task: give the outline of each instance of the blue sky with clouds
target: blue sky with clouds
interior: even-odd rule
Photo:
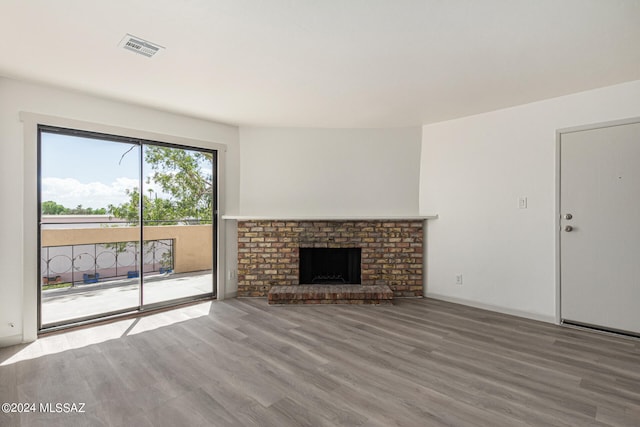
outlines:
[[[52,200],[67,207],[72,208],[78,205],[95,208],[105,207],[109,204],[119,204],[127,200],[125,190],[138,186],[139,171],[139,148],[134,145],[118,142],[93,139],[43,132],[41,140],[41,184],[43,201]],[[122,157],[132,147],[131,151]]]
[[[136,144],[42,132],[41,137],[41,201],[50,200],[69,208],[81,205],[86,208],[107,208],[109,204],[117,205],[129,200],[125,191],[139,186],[139,173],[140,149]],[[144,172],[143,190],[147,195],[150,189],[160,197],[168,197],[155,182],[146,183],[153,170],[145,163],[143,168]],[[202,171],[211,175],[212,164],[201,164]]]

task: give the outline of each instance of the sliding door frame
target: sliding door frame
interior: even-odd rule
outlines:
[[[215,193],[212,223],[213,227],[213,293],[205,299],[217,298],[224,299],[226,269],[226,261],[225,252],[226,242],[224,230],[219,229],[220,217],[224,211],[225,163],[226,145],[214,142],[174,136],[132,129],[27,112],[20,112],[19,116],[24,129],[24,175],[23,179],[24,191],[24,221],[22,225],[24,234],[23,257],[23,310],[22,329],[23,341],[34,341],[41,331],[40,306],[40,261],[39,257],[40,245],[39,223],[41,213],[39,204],[40,184],[38,173],[40,169],[39,158],[39,126],[69,129],[81,132],[93,133],[140,140],[177,148],[190,148],[214,152],[217,163],[215,167]],[[167,307],[154,304],[133,312],[119,313],[111,313],[108,317],[129,316]],[[170,301],[172,305],[187,302],[180,299]],[[77,321],[72,327],[87,322]],[[104,320],[105,316],[95,320]]]
[[[211,294],[180,298],[171,300],[148,304],[144,304],[144,286],[140,286],[140,298],[142,304],[139,309],[141,311],[147,311],[188,302],[195,300],[202,299],[217,298],[217,286],[218,280],[216,260],[218,259],[218,244],[217,240],[219,236],[218,223],[218,184],[218,151],[213,149],[208,149],[189,146],[184,146],[173,143],[169,143],[154,141],[142,140],[141,146],[140,167],[140,191],[141,201],[140,216],[139,220],[141,225],[140,230],[140,243],[143,244],[144,240],[144,222],[143,218],[144,208],[143,198],[144,174],[144,146],[156,146],[174,149],[181,149],[202,152],[212,154],[212,191],[214,191],[214,196],[212,199],[212,216],[211,221],[213,233],[212,255],[213,269],[212,279],[213,281]],[[139,269],[141,279],[144,279],[143,264],[144,262],[143,257],[141,255]]]

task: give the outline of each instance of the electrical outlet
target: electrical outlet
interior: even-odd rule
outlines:
[[[458,285],[462,285],[463,283],[463,275],[461,274],[457,274],[455,278],[455,284]]]
[[[518,198],[518,205],[519,209],[527,209],[527,197],[522,196]]]

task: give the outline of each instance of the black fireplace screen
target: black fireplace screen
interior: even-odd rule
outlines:
[[[361,248],[300,248],[300,284],[361,284]]]

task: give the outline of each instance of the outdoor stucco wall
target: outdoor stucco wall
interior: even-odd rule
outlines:
[[[211,225],[192,225],[188,226],[149,226],[144,228],[144,240],[174,239],[174,272],[179,273],[207,270],[212,268],[213,243],[212,238],[213,234]],[[109,227],[105,228],[87,228],[42,230],[42,246],[62,246],[135,241],[139,239],[140,227]]]

